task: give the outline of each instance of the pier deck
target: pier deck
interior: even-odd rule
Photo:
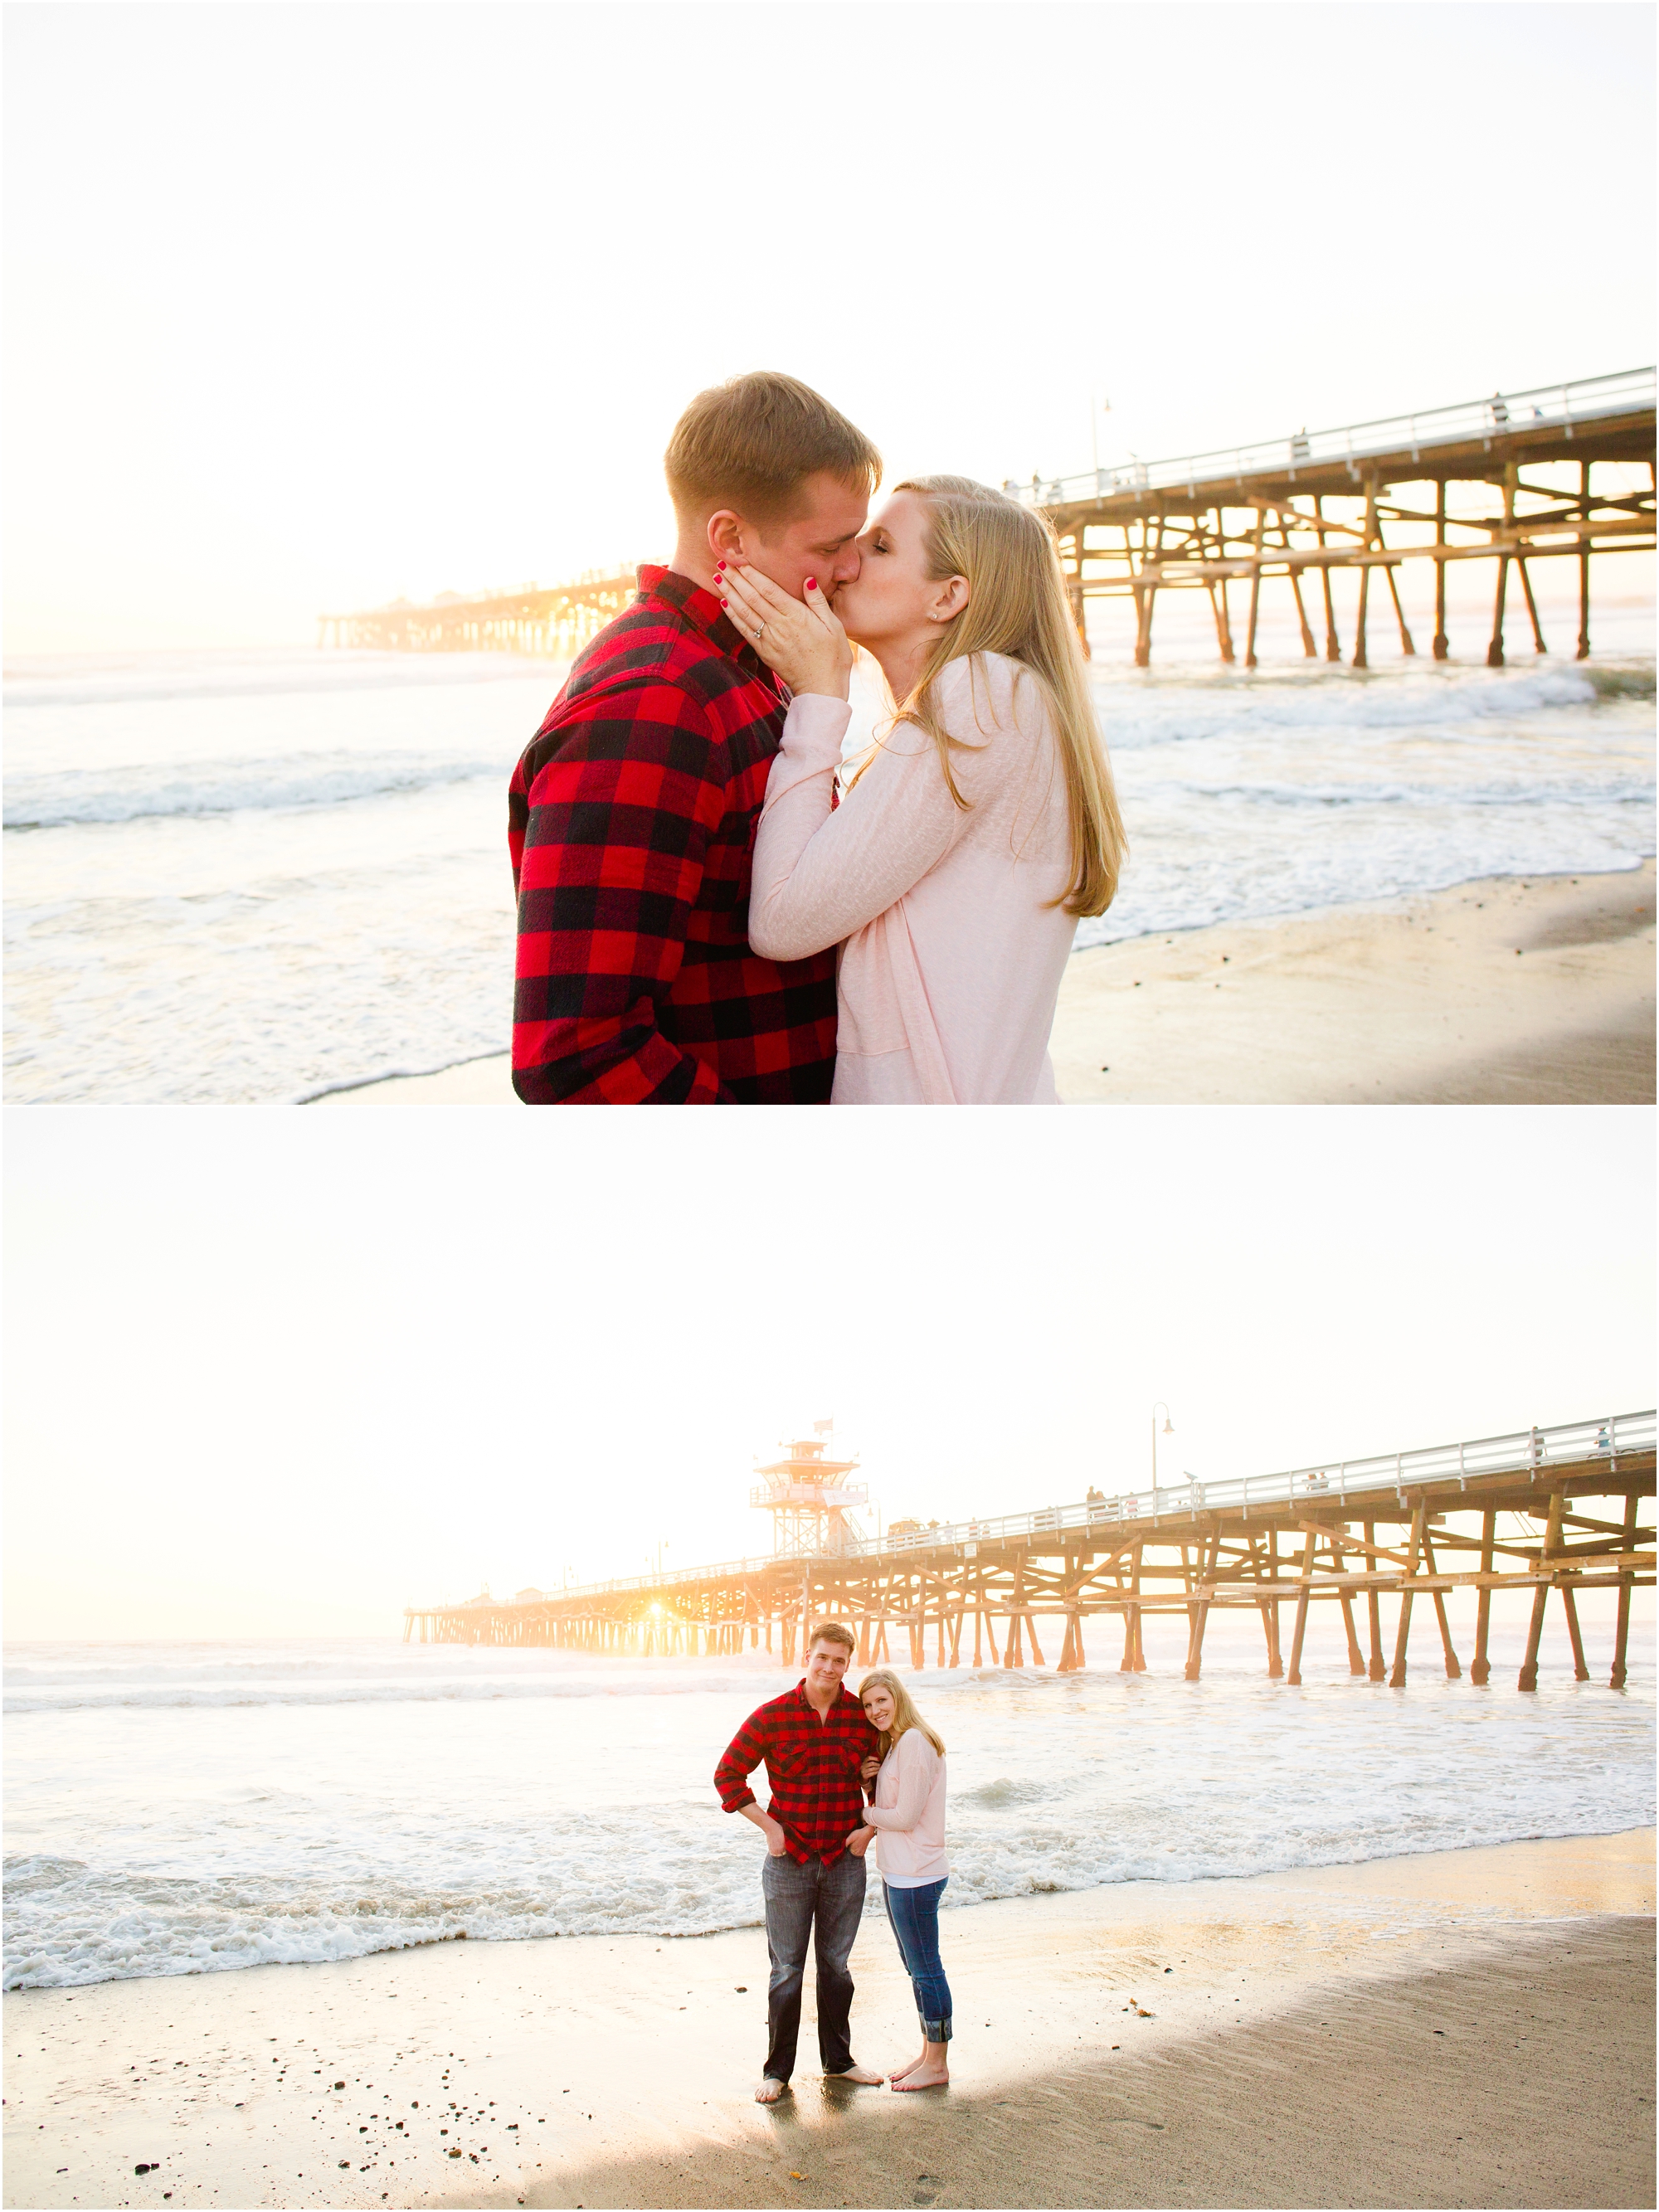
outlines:
[[[1656,371],[1648,368],[1231,449],[1003,488],[1048,517],[1060,541],[1079,630],[1089,598],[1132,597],[1137,611],[1136,665],[1150,663],[1154,605],[1161,590],[1200,589],[1208,592],[1221,659],[1236,660],[1229,584],[1249,585],[1243,665],[1255,667],[1262,584],[1273,578],[1289,583],[1306,658],[1319,653],[1301,586],[1304,575],[1318,581],[1328,661],[1344,657],[1330,582],[1334,569],[1358,571],[1352,665],[1369,665],[1370,587],[1373,572],[1387,585],[1403,655],[1416,654],[1395,573],[1409,559],[1435,563],[1434,659],[1449,658],[1445,580],[1449,564],[1479,559],[1495,562],[1494,607],[1486,662],[1504,665],[1507,592],[1511,564],[1522,590],[1535,653],[1547,650],[1529,574],[1530,561],[1569,555],[1579,562],[1578,658],[1589,655],[1591,554],[1653,550]],[[1564,463],[1577,483],[1540,484],[1535,471]]]
[[[1625,1682],[1632,1589],[1654,1584],[1654,1524],[1639,1521],[1639,1501],[1655,1497],[1655,1416],[1652,1411],[1421,1450],[1219,1482],[1190,1482],[998,1517],[937,1525],[815,1556],[748,1559],[572,1589],[406,1609],[404,1640],[665,1656],[725,1656],[763,1645],[786,1668],[799,1663],[802,1631],[810,1620],[834,1615],[858,1632],[860,1665],[893,1661],[939,1667],[1046,1665],[1040,1635],[1048,1635],[1060,1672],[1085,1666],[1085,1621],[1113,1615],[1122,1624],[1122,1669],[1144,1671],[1141,1624],[1146,1613],[1184,1613],[1188,1630],[1186,1679],[1199,1680],[1207,1618],[1217,1609],[1254,1610],[1261,1619],[1267,1674],[1297,1683],[1313,1607],[1340,1617],[1350,1672],[1403,1686],[1414,1607],[1433,1607],[1439,1665],[1461,1676],[1444,1601],[1454,1589],[1479,1594],[1468,1680],[1486,1683],[1493,1595],[1525,1595],[1531,1611],[1518,1688],[1535,1690],[1550,1596],[1554,1593],[1574,1675],[1589,1680],[1576,1595],[1601,1587],[1619,1592],[1609,1683]],[[1392,1651],[1385,1644],[1382,1601],[1392,1601]],[[1281,1614],[1291,1608],[1287,1651]]]

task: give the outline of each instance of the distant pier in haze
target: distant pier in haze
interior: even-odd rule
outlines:
[[[572,658],[603,628],[629,606],[638,593],[637,576],[631,572],[590,574],[568,583],[544,587],[532,582],[515,589],[471,596],[450,591],[423,605],[400,599],[384,607],[348,614],[319,616],[319,647],[417,652],[503,652],[557,659]]]
[[[1432,1610],[1437,1638],[1430,1663],[1462,1676],[1445,1603],[1449,1591],[1478,1593],[1469,1681],[1486,1684],[1493,1597],[1525,1597],[1530,1610],[1518,1688],[1535,1691],[1550,1612],[1566,1631],[1559,1654],[1580,1681],[1591,1679],[1576,1600],[1587,1589],[1618,1592],[1608,1682],[1625,1682],[1632,1590],[1654,1586],[1655,1526],[1638,1521],[1640,1500],[1655,1497],[1655,1414],[1651,1411],[1257,1477],[1153,1486],[992,1519],[890,1526],[884,1537],[865,1535],[853,1510],[864,1492],[847,1481],[857,1462],[828,1459],[824,1435],[796,1442],[760,1475],[750,1502],[773,1514],[777,1549],[769,1556],[584,1586],[407,1608],[404,1641],[569,1649],[601,1654],[720,1657],[763,1647],[786,1669],[802,1664],[804,1632],[813,1620],[835,1616],[855,1631],[859,1666],[902,1659],[913,1668],[1046,1665],[1039,1634],[1048,1638],[1059,1672],[1084,1668],[1085,1622],[1111,1618],[1122,1627],[1121,1671],[1143,1671],[1142,1621],[1148,1613],[1183,1613],[1188,1626],[1187,1680],[1200,1679],[1207,1619],[1218,1609],[1257,1613],[1267,1675],[1298,1684],[1313,1609],[1340,1625],[1350,1674],[1404,1686],[1411,1631]]]

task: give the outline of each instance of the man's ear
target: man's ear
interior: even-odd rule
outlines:
[[[942,624],[952,621],[968,607],[971,595],[969,581],[964,576],[956,575],[945,581],[929,613],[929,618]]]
[[[745,541],[745,530],[741,519],[734,511],[723,509],[716,511],[709,516],[707,526],[707,541],[714,561],[751,561],[751,552]]]

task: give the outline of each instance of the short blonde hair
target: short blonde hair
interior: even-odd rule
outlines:
[[[945,1747],[939,1734],[921,1717],[906,1686],[896,1674],[885,1668],[872,1671],[862,1679],[859,1692],[860,1702],[871,1686],[885,1687],[893,1698],[895,1711],[890,1730],[880,1732],[882,1754],[884,1758],[905,1733],[913,1729],[919,1730],[939,1754],[945,1755]]]
[[[806,1647],[808,1654],[820,1640],[845,1648],[850,1656],[856,1648],[856,1638],[849,1628],[843,1624],[835,1620],[825,1620],[811,1628]]]

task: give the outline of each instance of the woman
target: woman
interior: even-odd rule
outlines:
[[[1047,1046],[1057,994],[1079,917],[1102,914],[1113,898],[1125,842],[1054,538],[1040,517],[969,478],[934,476],[900,484],[860,543],[861,570],[830,605],[811,580],[803,605],[750,566],[720,569],[722,605],[794,694],[769,778],[754,859],[748,933],[757,952],[792,961],[842,943],[835,1103],[1058,1103]],[[892,725],[834,805],[834,787],[849,714],[850,639],[879,663],[894,704]]]
[[[951,2035],[951,1998],[938,1950],[938,1908],[949,1875],[944,1844],[945,1796],[945,1745],[920,1716],[899,1677],[884,1669],[866,1675],[859,1692],[866,1715],[881,1736],[881,1759],[865,1762],[865,1777],[874,1780],[873,1801],[866,1810],[865,1824],[848,1838],[848,1850],[861,1856],[874,1838],[887,1913],[915,1994],[924,2041],[921,2056],[888,2078],[895,2089],[908,2091],[948,2085],[948,2046]]]

